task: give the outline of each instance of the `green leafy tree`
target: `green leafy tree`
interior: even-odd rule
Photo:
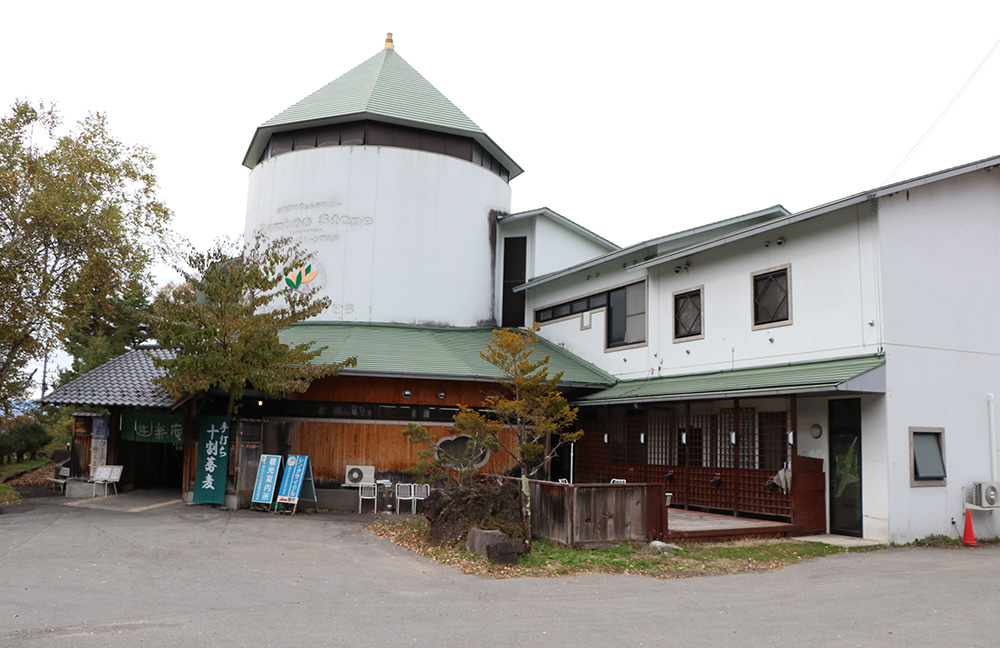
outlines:
[[[246,389],[251,388],[274,394],[305,391],[313,380],[338,373],[341,368],[357,364],[352,357],[343,363],[317,364],[311,363],[326,347],[314,348],[308,343],[291,346],[281,343],[277,334],[284,328],[317,315],[329,305],[329,298],[317,298],[308,285],[315,275],[302,248],[287,238],[270,240],[260,234],[246,245],[223,239],[207,252],[192,251],[187,257],[187,265],[175,268],[185,278],[182,284],[165,288],[154,300],[153,333],[161,345],[175,350],[175,358],[155,360],[168,373],[157,382],[174,398],[204,393],[216,387],[229,395],[228,412],[235,413]]]
[[[18,462],[22,461],[25,454],[31,454],[31,459],[35,459],[38,452],[53,439],[40,422],[29,422],[20,424],[12,428],[9,433],[12,447]]]
[[[104,114],[91,114],[68,133],[62,133],[60,115],[50,106],[18,101],[9,114],[0,118],[0,323],[0,408],[5,410],[32,385],[29,364],[55,349],[71,329],[78,317],[106,317],[104,304],[127,298],[140,286],[150,286],[149,268],[158,255],[169,248],[171,212],[156,198],[157,184],[153,169],[154,156],[145,148],[125,145],[109,134]],[[80,301],[87,293],[96,299],[86,303]]]
[[[495,330],[492,339],[480,356],[499,370],[497,381],[502,388],[502,392],[486,396],[484,413],[461,405],[454,419],[456,433],[469,435],[480,444],[505,451],[518,463],[521,475],[521,513],[526,551],[530,552],[532,535],[529,480],[556,455],[559,448],[583,437],[583,431],[574,428],[578,409],[570,407],[558,387],[564,373],[548,374],[549,355],[535,361],[533,357],[537,326],[530,330],[503,329]],[[512,433],[513,443],[509,441],[505,430]]]

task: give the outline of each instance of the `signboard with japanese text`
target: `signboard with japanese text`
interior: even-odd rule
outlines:
[[[223,504],[225,497],[231,418],[230,416],[202,416],[200,420],[199,435],[197,449],[197,468],[193,499],[194,503]]]
[[[150,412],[129,411],[122,413],[121,440],[144,442],[171,443],[177,445],[182,445],[184,438],[184,415]]]
[[[308,482],[312,485],[312,476],[309,464],[309,457],[304,455],[288,455],[284,475],[278,493],[277,502],[296,504],[299,500],[304,479],[308,476]],[[315,492],[313,491],[311,499],[308,495],[304,498],[315,500]]]
[[[262,455],[258,467],[255,485],[252,497],[252,503],[260,503],[269,505],[273,502],[278,474],[280,470],[281,462],[281,456],[277,455]]]

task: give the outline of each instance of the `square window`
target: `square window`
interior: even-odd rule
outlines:
[[[790,267],[786,266],[755,274],[752,278],[753,302],[753,325],[755,329],[791,324],[790,289]]]
[[[685,341],[703,338],[702,313],[702,297],[703,289],[700,287],[696,289],[674,293],[674,341]]]
[[[911,487],[928,486],[946,486],[946,477],[944,443],[944,428],[928,428],[910,427],[910,449]]]

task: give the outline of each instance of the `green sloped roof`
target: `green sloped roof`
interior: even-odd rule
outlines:
[[[343,373],[377,375],[404,375],[465,380],[491,380],[497,376],[496,368],[480,358],[479,351],[485,351],[494,329],[487,327],[459,328],[337,322],[307,322],[284,329],[279,336],[288,345],[309,342],[328,347],[314,362],[320,363],[341,362],[352,356],[357,358],[358,366]],[[605,387],[615,383],[615,378],[563,349],[543,339],[538,339],[536,354],[550,354],[549,369],[551,373],[564,371],[562,385],[569,386]]]
[[[384,49],[377,54],[265,122],[257,129],[243,164],[253,169],[272,133],[308,127],[368,119],[470,137],[478,142],[508,169],[511,179],[523,170],[477,125],[392,49]]]
[[[779,204],[765,209],[641,242],[551,273],[532,278],[527,282],[515,288],[515,292],[526,290],[612,261],[623,260],[629,270],[691,253],[702,246],[721,243],[738,234],[788,216],[789,212]]]
[[[741,369],[708,373],[682,375],[639,380],[622,381],[609,388],[577,399],[578,403],[586,405],[622,402],[689,400],[728,397],[740,397],[829,392],[884,392],[884,378],[878,370],[885,365],[885,356],[865,356],[830,360]]]

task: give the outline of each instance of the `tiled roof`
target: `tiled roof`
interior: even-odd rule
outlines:
[[[124,354],[100,366],[51,392],[42,399],[43,403],[85,406],[162,408],[170,408],[175,401],[168,394],[153,383],[154,378],[163,375],[164,371],[153,364],[153,358],[173,358],[173,351],[154,347],[141,347]]]
[[[486,133],[392,49],[385,49],[265,122],[257,129],[243,164],[253,169],[272,134],[294,129],[367,119],[469,137],[475,140],[508,169],[511,179],[523,171]]]
[[[487,327],[462,328],[338,322],[309,322],[292,326],[281,333],[281,340],[288,345],[311,341],[329,348],[315,361],[320,362],[341,362],[352,356],[357,358],[357,367],[345,370],[343,374],[402,375],[451,378],[462,380],[489,380],[497,377],[496,368],[482,359],[478,352],[485,351],[494,329]],[[564,349],[540,338],[534,358],[539,359],[545,354],[550,355],[549,373],[564,371],[563,386],[601,386],[613,385],[617,379]]]
[[[358,366],[343,373],[348,374],[395,375],[466,380],[491,380],[497,375],[494,367],[478,356],[492,336],[492,328],[457,328],[358,323],[309,322],[295,325],[282,332],[279,338],[288,345],[309,342],[329,347],[315,362],[321,363],[342,361],[352,356],[358,358]],[[83,406],[169,408],[175,401],[152,381],[165,372],[154,366],[152,358],[172,358],[174,352],[159,348],[140,348],[126,353],[53,391],[42,400],[46,403]],[[563,386],[605,387],[614,384],[615,378],[549,342],[538,339],[536,358],[550,354],[549,372],[564,371]]]

